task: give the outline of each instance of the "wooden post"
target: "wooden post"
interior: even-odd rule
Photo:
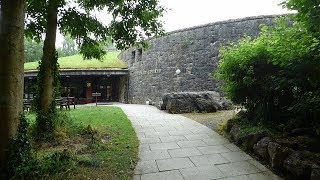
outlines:
[[[97,105],[97,97],[99,96],[96,96],[96,107]]]
[[[101,93],[96,92],[91,94],[93,95],[91,96],[95,97],[96,101],[96,107],[97,105],[97,101],[98,95],[100,98],[101,94]]]

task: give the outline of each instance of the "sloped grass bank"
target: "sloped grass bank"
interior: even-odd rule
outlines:
[[[71,167],[62,168],[57,172],[47,172],[39,179],[127,179],[132,179],[133,171],[138,159],[138,150],[139,142],[130,121],[128,119],[121,109],[116,107],[81,107],[74,110],[66,111],[67,116],[73,121],[74,133],[66,135],[62,135],[60,139],[56,142],[49,143],[35,144],[34,148],[38,158],[57,156],[58,151],[58,157],[64,156],[68,156],[71,162],[62,165]],[[34,122],[35,114],[29,114],[28,117],[31,123]],[[59,167],[60,162],[50,162]],[[46,167],[49,163],[43,163]]]
[[[126,68],[127,66],[124,62],[118,59],[117,57],[120,53],[116,51],[114,52],[108,52],[101,61],[96,59],[86,60],[83,59],[82,55],[79,54],[71,56],[63,57],[59,58],[58,61],[61,70],[62,69],[83,69],[94,68],[92,69],[99,68]],[[34,62],[29,62],[24,64],[24,68],[26,71],[31,70],[37,70],[38,65],[38,61]]]

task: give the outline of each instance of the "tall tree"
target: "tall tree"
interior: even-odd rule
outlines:
[[[45,34],[45,38],[43,50],[43,57],[40,63],[40,68],[38,77],[42,77],[36,101],[38,105],[37,110],[43,114],[37,117],[47,118],[51,116],[42,115],[53,111],[54,107],[55,77],[55,70],[57,62],[55,44],[57,27],[63,35],[69,34],[71,38],[76,39],[80,47],[80,52],[86,58],[95,58],[100,59],[106,53],[104,47],[101,42],[105,41],[111,36],[120,50],[134,44],[137,40],[141,40],[146,36],[156,35],[162,33],[161,24],[158,19],[162,14],[163,8],[159,5],[158,0],[146,0],[142,1],[132,0],[49,0],[27,0],[27,36],[39,39]],[[95,17],[92,12],[97,9],[100,10],[105,9],[113,16],[113,20],[109,26],[106,26]],[[41,128],[43,132],[50,130],[46,128]],[[46,124],[47,119],[40,124]]]
[[[1,16],[0,25],[0,100],[0,166],[2,166],[7,154],[8,141],[15,135],[19,121],[19,116],[22,111],[23,83],[23,77],[24,71],[23,67],[24,61],[24,50],[23,46],[24,36],[24,24],[25,4],[25,0],[0,0],[0,5],[1,11],[0,18]]]
[[[62,44],[62,48],[58,48],[58,51],[57,49],[59,56],[59,57],[70,56],[78,53],[75,42],[68,34],[67,36],[65,36],[63,41]]]
[[[38,42],[29,38],[25,38],[24,40],[25,56],[25,62],[29,62],[38,61],[42,58],[42,53],[43,41]]]

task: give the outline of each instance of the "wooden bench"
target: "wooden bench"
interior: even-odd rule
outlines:
[[[57,104],[61,105],[60,106],[60,109],[63,109],[65,106],[66,110],[68,110],[66,109],[70,110],[70,105],[74,105],[73,106],[75,110],[75,98],[73,97],[62,97],[58,99],[56,99]]]
[[[23,110],[30,111],[32,104],[32,100],[34,99],[23,99]]]
[[[74,97],[62,97],[54,100],[56,101],[56,104],[60,106],[60,109],[63,109],[65,106],[65,108],[70,110],[70,105],[74,105],[73,106],[75,110],[75,104],[76,106],[75,99]],[[30,111],[30,110],[32,107],[32,103],[33,99],[23,99],[23,110]]]

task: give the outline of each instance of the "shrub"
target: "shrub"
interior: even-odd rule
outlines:
[[[73,152],[70,151],[66,149],[65,150],[59,151],[57,151],[48,156],[46,156],[41,160],[43,165],[39,166],[39,170],[41,173],[42,174],[51,175],[57,173],[66,172],[71,170],[75,168],[77,163],[77,161],[76,157]]]
[[[20,117],[20,123],[18,127],[17,135],[11,141],[9,148],[9,152],[8,160],[6,164],[6,173],[9,179],[19,179],[24,177],[28,175],[30,170],[28,164],[34,164],[34,158],[32,154],[32,150],[30,138],[27,132],[28,127],[28,123],[25,116],[22,114]]]
[[[319,105],[320,73],[319,48],[319,41],[298,24],[293,23],[286,19],[277,20],[277,25],[272,27],[262,26],[262,31],[257,39],[252,40],[248,36],[239,42],[228,46],[221,49],[220,54],[221,60],[215,75],[218,79],[224,81],[223,89],[232,101],[239,104],[243,104],[246,108],[251,121],[271,121],[279,123],[285,123],[292,119],[304,121],[304,126],[311,126],[319,123],[318,120],[320,109]]]

